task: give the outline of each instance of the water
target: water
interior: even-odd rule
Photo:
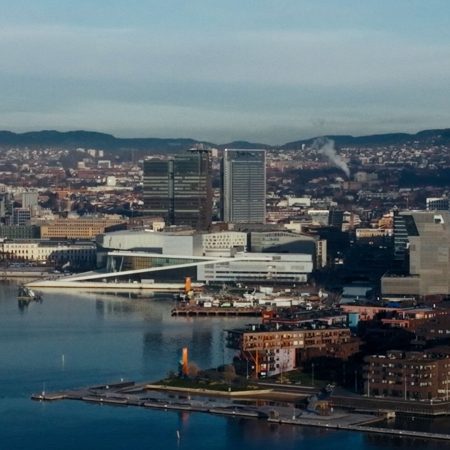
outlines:
[[[0,450],[30,449],[99,450],[134,449],[201,449],[256,449],[287,450],[299,448],[373,450],[406,448],[414,444],[416,450],[449,447],[442,443],[433,443],[339,431],[327,431],[311,428],[271,425],[261,421],[227,418],[198,413],[167,412],[127,407],[99,405],[73,401],[59,401],[51,403],[32,402],[29,398],[31,393],[40,391],[44,388],[48,391],[126,379],[141,380],[157,380],[172,370],[177,370],[181,347],[188,346],[190,350],[190,359],[203,368],[215,366],[230,361],[231,353],[223,348],[223,329],[234,327],[249,321],[237,319],[191,319],[170,317],[171,301],[167,299],[141,300],[71,292],[45,292],[43,304],[33,303],[22,311],[18,309],[15,284],[0,284]]]

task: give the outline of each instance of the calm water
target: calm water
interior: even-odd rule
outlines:
[[[16,284],[0,284],[0,450],[29,449],[99,450],[132,449],[270,449],[274,450],[307,449],[389,449],[406,448],[414,445],[415,449],[450,448],[442,444],[369,436],[363,434],[274,425],[269,425],[260,421],[225,418],[198,413],[163,412],[134,408],[95,405],[72,401],[41,403],[28,400],[31,393],[41,391],[44,385],[47,391],[119,380],[121,378],[137,380],[155,380],[176,369],[182,346],[189,346],[190,358],[201,367],[211,367],[230,360],[230,354],[223,349],[222,340],[223,330],[244,323],[234,319],[187,319],[170,317],[171,301],[166,299],[138,300],[101,295],[66,292],[45,292],[43,304],[34,303],[22,311],[18,307],[16,299]],[[177,441],[176,430],[180,430],[181,440]]]

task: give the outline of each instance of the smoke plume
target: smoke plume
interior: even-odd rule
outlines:
[[[344,160],[336,152],[334,145],[334,141],[324,137],[315,140],[312,144],[311,148],[317,150],[321,154],[325,155],[332,164],[343,171],[349,178],[350,175],[350,170],[348,166]]]

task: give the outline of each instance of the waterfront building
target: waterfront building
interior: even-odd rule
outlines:
[[[212,214],[212,196],[211,163],[209,151],[205,150],[194,150],[186,155],[178,155],[167,160],[157,159],[151,159],[144,161],[144,203],[147,214],[162,216],[168,225],[187,225],[200,230],[207,230],[211,224]]]
[[[251,373],[258,378],[275,375],[298,367],[300,363],[317,357],[324,356],[343,359],[345,360],[359,351],[360,341],[351,334],[350,329],[337,327],[321,327],[316,329],[310,325],[297,328],[289,327],[285,329],[278,326],[273,329],[269,329],[265,326],[252,325],[244,329],[227,330],[227,347],[240,351],[238,356],[250,366]]]
[[[404,400],[449,400],[450,364],[450,353],[448,347],[439,347],[422,352],[406,352],[395,350],[390,351],[385,355],[370,355],[365,358],[364,375],[365,382],[364,391],[366,395],[398,398]]]
[[[257,149],[248,150],[238,149],[225,149],[224,152],[221,171],[222,181],[222,220],[229,223],[265,223],[266,217],[266,154],[265,150]]]
[[[60,267],[66,264],[72,268],[79,268],[85,270],[95,268],[96,264],[96,247],[94,243],[81,243],[71,244],[66,242],[50,241],[35,239],[37,240],[25,240],[5,241],[0,243],[0,252],[4,260],[11,261],[24,261],[33,262],[41,264],[50,264]]]
[[[314,259],[312,255],[308,254],[257,253],[254,252],[250,253],[237,253],[234,259],[229,259],[226,261],[215,260],[204,264],[198,267],[198,280],[208,282],[231,282],[238,283],[242,282],[259,283],[263,282],[276,283],[306,283],[314,267]]]
[[[105,251],[120,250],[138,251],[166,255],[179,255],[184,257],[195,256],[201,256],[203,253],[203,235],[190,229],[186,230],[155,232],[151,230],[124,230],[101,234],[97,238],[97,243],[101,249]]]

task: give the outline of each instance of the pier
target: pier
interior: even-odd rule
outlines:
[[[352,431],[415,439],[450,441],[450,434],[446,434],[377,427],[372,425],[383,420],[385,415],[351,412],[343,410],[335,411],[331,414],[322,416],[297,407],[293,404],[280,402],[275,403],[271,402],[263,403],[260,391],[230,392],[215,393],[211,391],[200,393],[198,389],[184,389],[180,391],[176,388],[160,387],[145,383],[121,382],[118,383],[50,393],[43,392],[30,396],[35,401],[80,400],[90,403],[105,404],[113,406],[130,406],[171,411],[182,411],[199,412],[234,417],[264,420],[270,423],[297,426],[319,427],[324,429]]]
[[[172,309],[171,314],[173,316],[183,316],[187,317],[206,316],[245,316],[260,317],[265,308],[259,307],[207,307],[195,305],[187,305],[185,306],[179,306]]]

